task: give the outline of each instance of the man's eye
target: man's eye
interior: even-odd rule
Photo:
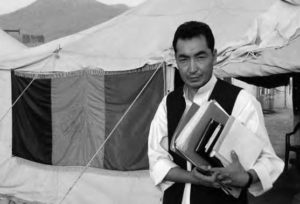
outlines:
[[[195,57],[197,58],[195,59],[205,59],[207,57],[204,55],[200,55]]]
[[[182,58],[178,60],[180,61],[178,62],[182,63],[186,63],[188,60],[186,58]]]

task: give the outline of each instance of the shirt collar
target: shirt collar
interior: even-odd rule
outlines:
[[[207,100],[213,88],[214,87],[217,80],[217,79],[213,74],[212,76],[208,82],[203,86],[199,88],[194,97],[194,99],[193,101],[197,103],[201,103],[205,100]],[[185,100],[188,100],[187,93],[187,89],[185,86],[184,91],[184,96]]]

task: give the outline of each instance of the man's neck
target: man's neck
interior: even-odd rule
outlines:
[[[204,85],[198,88],[196,88],[185,85],[186,92],[185,92],[187,99],[190,99],[188,100],[193,101],[195,96],[198,92],[201,93],[203,93],[210,90],[214,85],[216,81],[216,79],[213,75]]]
[[[195,95],[199,89],[198,88],[194,88],[187,86],[186,85],[187,91],[187,96],[190,101],[193,101]]]

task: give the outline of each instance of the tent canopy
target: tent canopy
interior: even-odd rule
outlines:
[[[284,1],[278,1],[264,13],[256,18],[255,22],[242,39],[236,42],[236,46],[229,48],[222,53],[222,58],[226,60],[217,64],[215,71],[218,75],[224,77],[239,77],[243,80],[259,85],[268,87],[282,85],[287,82],[289,76],[300,71],[300,61],[299,57],[300,43],[300,6],[299,1],[292,1],[288,2]]]
[[[174,59],[171,47],[172,38],[175,30],[181,23],[192,20],[204,21],[210,25],[215,35],[216,41],[216,48],[220,51],[229,46],[231,42],[242,37],[245,31],[251,24],[257,15],[266,10],[274,1],[266,0],[259,0],[259,3],[254,3],[253,0],[213,0],[209,1],[189,0],[150,0],[107,22],[84,31],[46,44],[35,48],[31,48],[29,51],[8,56],[3,60],[0,59],[0,68],[10,68],[21,67],[50,55],[58,48],[62,48],[59,52],[59,58],[55,58],[55,66],[52,62],[44,71],[69,71],[76,70],[88,67],[97,68],[112,71],[129,70],[138,68],[146,64],[153,64],[164,61],[174,64]],[[28,70],[39,70],[42,64],[37,64],[25,67]]]
[[[0,29],[0,56],[6,55],[18,52],[18,51],[23,50],[27,47],[20,42],[15,39],[7,34],[7,33]]]

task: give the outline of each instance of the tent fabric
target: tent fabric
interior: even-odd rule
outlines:
[[[163,70],[161,69],[152,80],[150,84],[147,87],[147,91],[144,91],[132,108],[133,111],[129,112],[108,141],[104,153],[105,161],[103,166],[107,169],[132,170],[148,169],[148,164],[147,147],[150,122],[154,116],[157,107],[164,95]],[[138,72],[132,72],[130,75],[126,74],[118,74],[106,75],[105,82],[105,98],[106,110],[105,114],[106,120],[106,136],[108,136],[119,119],[135,98],[153,73],[153,70],[145,72],[143,76]]]
[[[267,88],[273,88],[281,86],[285,86],[289,85],[290,81],[291,74],[280,74],[278,75],[274,75],[258,77],[238,77],[237,79],[256,86]]]
[[[15,39],[7,34],[7,33],[0,29],[0,56],[9,55],[9,54],[13,54],[22,50],[25,50],[27,47],[20,42]]]
[[[13,130],[12,134],[13,142],[12,147],[13,155],[44,164],[68,166],[85,166],[97,151],[123,114],[156,70],[151,69],[125,73],[111,73],[106,75],[104,71],[90,70],[78,71],[66,74],[66,77],[61,77],[48,75],[51,79],[37,75],[36,78],[12,109],[12,116]],[[93,167],[120,170],[131,170],[148,169],[147,144],[147,139],[151,120],[159,103],[163,96],[163,71],[162,67],[155,75],[150,83],[108,141],[101,152],[100,151],[89,166]],[[15,71],[12,75],[12,101],[15,101],[33,79],[25,77],[27,73]]]
[[[12,199],[26,201],[26,203],[60,203],[67,192],[79,175],[82,170],[80,167],[59,167],[53,168],[52,166],[42,165],[15,157],[7,160],[1,163],[0,175],[1,185],[0,189],[2,197],[7,197]],[[143,171],[132,171],[124,172],[89,168],[83,175],[78,183],[74,187],[62,203],[68,204],[81,203],[89,203],[93,204],[102,203],[108,204],[121,203],[129,203],[138,204],[142,203],[149,204],[159,204],[162,195],[161,192],[154,187],[147,170]]]
[[[283,0],[285,1],[292,4],[299,5],[300,5],[300,1],[298,0]]]
[[[105,136],[104,124],[105,118],[104,87],[104,75],[101,73],[96,75],[95,72],[89,72],[85,71],[77,74],[77,76],[60,78],[56,77],[52,79],[36,79],[18,102],[13,108],[13,155],[22,157],[30,160],[47,164],[62,165],[80,165],[84,166],[93,155],[104,140]],[[18,74],[12,73],[12,79],[13,101],[15,101],[32,79],[24,77],[16,76]],[[103,159],[100,154],[93,162],[91,166],[99,167],[103,167]]]
[[[111,137],[112,141],[109,145],[113,147],[110,152],[104,148],[109,155],[121,156],[120,159],[109,164],[115,168],[119,165],[128,171],[117,171],[88,168],[63,203],[99,203],[100,200],[106,203],[160,203],[161,193],[153,184],[149,176],[148,170],[130,170],[130,166],[139,169],[143,169],[142,165],[148,165],[145,146],[148,125],[144,125],[143,132],[138,134],[134,131],[140,131],[138,126],[133,126],[131,122],[124,120],[126,123],[121,125],[116,132],[117,138]],[[22,200],[27,202],[48,203],[59,203],[63,197],[83,170],[83,167],[77,167],[46,165],[20,158],[12,155],[12,112],[0,108],[0,161],[1,165],[0,172],[0,197],[7,197],[13,200]],[[163,69],[161,64],[131,71],[121,72],[111,72],[103,73],[104,80],[106,76],[109,82],[102,87],[113,89],[115,81],[112,77],[116,77],[119,81],[120,87],[123,83],[121,81],[134,81],[139,78],[133,85],[136,91],[132,94],[128,93],[124,98],[122,103],[116,104],[108,99],[105,100],[116,106],[120,105],[121,108],[114,110],[118,116],[126,109],[123,104],[124,101],[128,102],[125,106],[134,98],[136,93],[146,82],[149,78],[150,74],[159,69],[141,96],[141,100],[138,100],[128,115],[130,121],[134,120],[141,124],[144,118],[149,124],[157,106],[156,101],[160,101],[164,91],[163,74]],[[1,97],[0,104],[8,108],[12,105],[12,101],[11,88],[12,80],[11,72],[5,71],[0,71],[0,84],[3,88]],[[51,73],[57,77],[50,78],[48,73],[41,74],[36,80],[50,80],[57,79],[64,80],[69,84],[68,77],[80,78],[79,76],[87,74],[88,70],[84,70],[79,73]],[[18,76],[24,80],[37,75],[37,73],[29,72],[18,70]],[[119,138],[121,142],[125,142],[130,147],[122,147],[121,152],[113,145],[123,146],[117,143]],[[128,140],[137,140],[141,144],[133,146],[134,142],[130,142],[126,141],[125,137],[132,137]],[[140,109],[147,105],[146,112],[150,112],[150,114],[141,115]],[[32,105],[36,105],[36,102],[31,97]],[[132,156],[128,157],[130,150],[132,150]],[[91,74],[99,71],[90,70]],[[123,91],[131,92],[127,89],[123,88]],[[133,131],[136,137],[129,133]],[[125,76],[131,75],[128,80]],[[109,96],[114,99],[113,93]],[[30,92],[31,86],[26,90]],[[154,104],[152,100],[150,97],[154,97]],[[67,90],[66,95],[71,94]],[[152,108],[148,104],[152,102]],[[37,88],[33,83],[32,87]],[[138,108],[137,112],[133,111]]]
[[[104,75],[102,72],[88,71],[82,71],[76,76],[56,78],[52,79],[51,89],[52,127],[53,134],[52,141],[52,162],[54,165],[73,166],[77,165],[84,166],[90,160],[97,150],[105,140],[105,102]],[[90,165],[93,167],[103,168],[103,151],[100,151]]]
[[[177,27],[182,23],[186,21],[193,20],[205,21],[211,26],[216,38],[216,48],[220,51],[229,46],[231,42],[242,37],[245,31],[251,24],[257,15],[266,10],[275,0],[260,0],[259,3],[255,3],[251,0],[213,0],[209,1],[189,0],[150,0],[109,21],[74,35],[57,40],[35,48],[30,48],[28,51],[5,57],[0,63],[0,68],[5,69],[20,67],[53,53],[56,49],[60,48],[59,55],[59,61],[57,58],[54,66],[49,65],[52,70],[63,70],[73,71],[86,67],[101,68],[107,71],[118,71],[134,69],[144,66],[146,64],[155,64],[164,61],[174,64],[174,55],[171,47],[173,35]],[[27,69],[35,69],[32,67],[27,67]]]
[[[3,116],[8,110],[11,104],[11,83],[10,74],[11,73],[7,72],[0,71],[0,84],[1,90],[0,107],[0,121],[1,119],[0,126],[0,163],[4,157],[5,159],[6,157],[11,155],[11,132],[12,126],[11,121],[11,117],[6,117],[2,118]],[[3,56],[18,52],[22,50],[27,50],[26,46],[16,40],[0,29],[0,56]]]
[[[278,1],[266,12],[257,18],[253,27],[249,29],[244,40],[239,41],[240,45],[236,44],[237,46],[222,53],[223,61],[220,61],[217,65],[215,71],[220,77],[257,77],[292,73],[300,71],[300,63],[298,55],[298,51],[300,47],[300,5],[290,4],[283,1]]]
[[[36,80],[13,108],[12,111],[12,120],[13,126],[12,131],[13,139],[12,151],[14,156],[19,156],[34,161],[47,164],[51,164],[52,157],[51,156],[52,135],[51,120],[51,97],[50,80]],[[13,72],[12,75],[12,101],[15,101],[25,88],[30,82],[30,79],[18,79]],[[35,147],[31,150],[27,146],[32,146]],[[38,147],[37,144],[41,144]]]
[[[238,60],[226,63],[214,70],[219,76],[226,77],[258,77],[274,75],[287,74],[295,72],[300,72],[300,60],[298,55],[298,51],[300,47],[300,33],[295,38],[290,40],[288,44],[282,47],[276,48],[266,48],[256,53],[251,54],[247,53],[238,59]]]

